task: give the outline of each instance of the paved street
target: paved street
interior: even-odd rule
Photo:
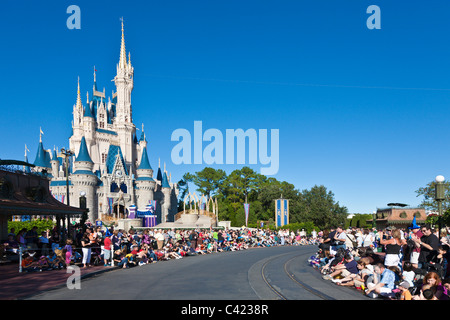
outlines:
[[[173,260],[127,269],[116,269],[83,279],[80,290],[69,289],[65,286],[29,297],[30,299],[49,300],[94,300],[98,299],[115,300],[123,299],[136,300],[294,300],[345,300],[366,299],[361,293],[355,290],[337,286],[328,281],[322,280],[319,273],[307,264],[308,257],[316,251],[316,246],[289,246],[284,247],[256,248],[243,251],[219,253]]]

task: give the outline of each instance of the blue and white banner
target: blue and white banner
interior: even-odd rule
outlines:
[[[288,213],[288,200],[285,199],[284,202],[283,212],[284,224],[285,225],[289,224],[288,217],[289,216]]]
[[[111,216],[113,212],[113,205],[114,199],[112,198],[107,198],[108,200],[109,211],[108,211]]]
[[[281,225],[282,220],[281,219],[281,200],[276,200],[276,227],[280,227]]]

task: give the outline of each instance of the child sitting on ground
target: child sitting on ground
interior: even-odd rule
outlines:
[[[50,270],[52,269],[48,260],[46,256],[41,256],[38,262],[40,268],[44,270],[44,269],[46,270]]]
[[[399,300],[412,300],[412,296],[410,290],[409,292],[410,284],[408,281],[404,280],[399,284],[398,288],[400,291],[400,295]]]
[[[30,254],[26,253],[23,256],[22,262],[21,267],[22,265],[22,271],[30,272],[35,271],[42,271],[42,270],[39,265],[33,258]]]

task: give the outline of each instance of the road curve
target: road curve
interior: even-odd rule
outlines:
[[[320,273],[308,265],[307,259],[318,250],[316,246],[279,246],[281,247],[255,248],[242,251],[217,253],[161,262],[128,269],[117,269],[81,280],[81,289],[70,289],[65,286],[44,292],[27,298],[35,300],[169,300],[349,300],[366,299],[361,293],[353,289],[337,286],[330,282],[322,279]]]

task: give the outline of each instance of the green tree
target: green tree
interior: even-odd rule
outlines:
[[[422,203],[419,206],[428,210],[434,211],[438,211],[438,205],[435,199],[435,195],[436,183],[437,182],[433,181],[429,183],[424,187],[421,187],[416,191],[417,197],[423,197]],[[450,181],[444,181],[445,195],[445,199],[442,203],[442,208],[444,212],[450,209]]]
[[[338,225],[344,225],[348,213],[348,209],[339,205],[339,202],[335,202],[333,193],[327,190],[323,185],[319,186],[316,185],[309,190],[303,190],[301,196],[301,201],[304,204],[301,209],[305,210],[301,214],[301,221],[312,221],[319,229],[327,229],[331,227],[335,227]]]
[[[425,186],[420,188],[416,191],[417,197],[423,197],[422,203],[419,206],[426,209],[431,211],[438,212],[438,204],[435,198],[436,181],[432,181]],[[442,209],[443,213],[442,218],[442,225],[446,226],[450,225],[450,181],[444,181],[445,198],[442,202]],[[435,225],[439,225],[439,215],[430,215],[426,221],[431,224]]]
[[[227,176],[224,170],[205,167],[204,169],[194,174],[191,181],[197,186],[197,191],[205,195],[209,198],[218,192],[219,188],[223,183],[227,177]]]
[[[183,205],[185,197],[188,195],[189,191],[189,182],[193,182],[192,181],[194,177],[193,175],[189,173],[185,173],[180,181],[178,181],[177,185],[179,190],[178,205],[178,212],[181,212],[183,209]]]

